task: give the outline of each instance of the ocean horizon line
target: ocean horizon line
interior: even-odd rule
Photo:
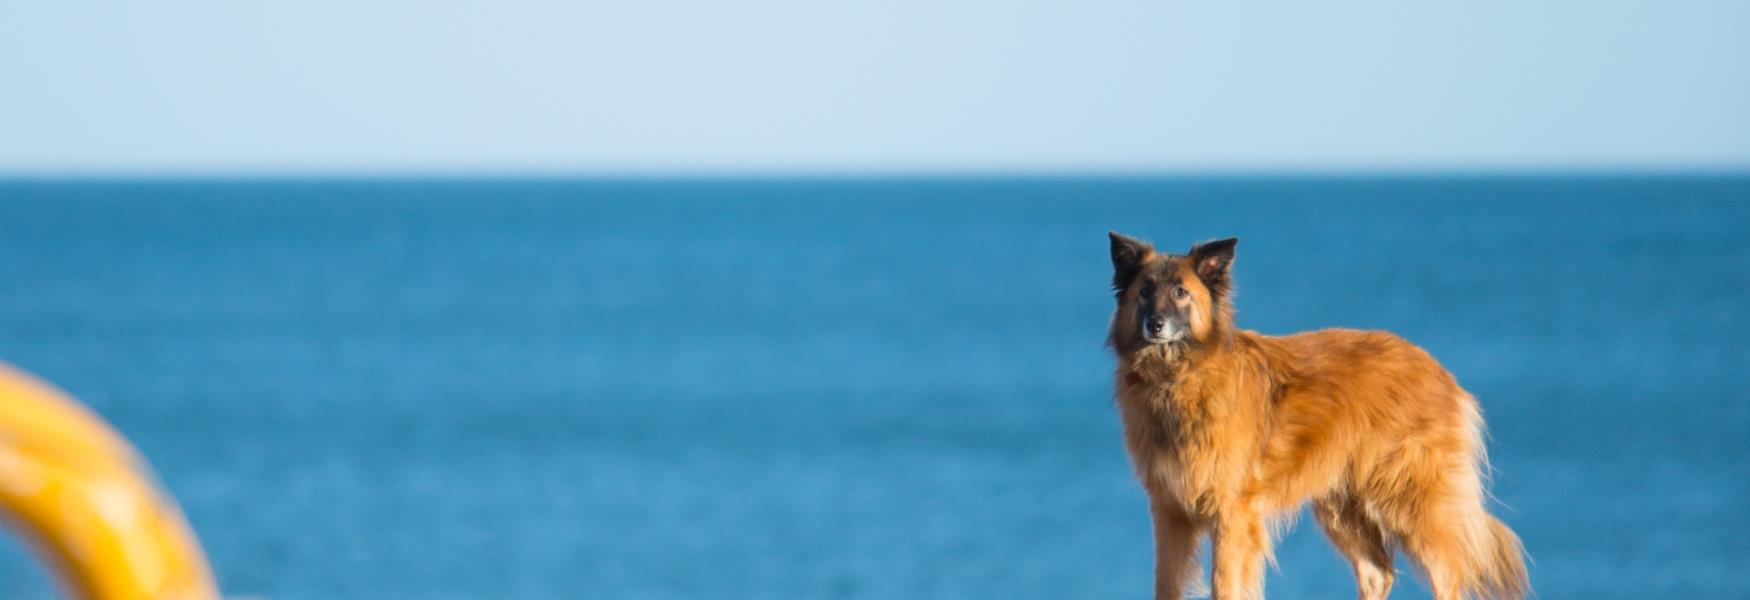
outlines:
[[[1750,179],[1750,166],[1735,168],[1558,169],[1296,169],[1076,170],[1039,170],[1035,171],[977,170],[714,171],[704,170],[646,171],[392,171],[277,171],[67,172],[0,172],[0,184],[205,183],[221,184],[370,183],[563,183],[571,182],[683,183],[936,182],[1023,181],[1053,182],[1108,181],[1125,182],[1168,181],[1342,181],[1591,180],[1595,181],[1716,180]]]

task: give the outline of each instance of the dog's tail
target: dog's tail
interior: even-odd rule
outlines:
[[[1470,532],[1471,541],[1465,561],[1465,572],[1461,578],[1468,597],[1481,598],[1518,599],[1526,597],[1529,587],[1523,547],[1517,535],[1497,518],[1479,510]]]
[[[1466,541],[1464,552],[1464,572],[1459,580],[1468,598],[1524,599],[1530,592],[1523,545],[1518,536],[1502,522],[1486,510],[1486,483],[1492,471],[1487,457],[1482,418],[1476,400],[1467,393],[1465,405],[1472,447],[1475,453],[1475,475],[1463,478],[1477,483],[1474,508],[1467,511],[1463,528]]]

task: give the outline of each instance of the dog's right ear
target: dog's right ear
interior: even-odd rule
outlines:
[[[1111,259],[1114,271],[1112,284],[1114,291],[1122,292],[1135,276],[1143,260],[1153,253],[1153,247],[1147,242],[1125,236],[1114,231],[1109,231]]]

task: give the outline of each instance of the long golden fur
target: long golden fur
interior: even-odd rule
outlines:
[[[1117,304],[1107,339],[1118,358],[1114,384],[1127,447],[1150,501],[1156,542],[1156,599],[1179,599],[1196,573],[1195,549],[1202,534],[1212,535],[1212,590],[1215,600],[1261,599],[1264,564],[1270,559],[1270,525],[1311,500],[1316,521],[1352,565],[1362,600],[1386,598],[1394,579],[1393,552],[1402,548],[1421,566],[1436,599],[1523,598],[1528,586],[1519,538],[1484,509],[1482,420],[1476,400],[1427,352],[1389,333],[1332,329],[1275,337],[1237,329],[1233,324],[1231,266],[1237,239],[1198,244],[1185,255],[1158,253],[1147,243],[1112,233],[1111,248]]]

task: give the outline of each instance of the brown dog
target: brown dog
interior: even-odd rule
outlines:
[[[1194,554],[1201,533],[1213,537],[1213,593],[1216,600],[1261,599],[1264,562],[1271,557],[1268,523],[1289,514],[1310,498],[1316,519],[1339,551],[1352,563],[1362,600],[1386,598],[1393,581],[1392,551],[1402,547],[1419,563],[1436,598],[1524,597],[1527,581],[1519,538],[1484,509],[1482,422],[1477,402],[1425,351],[1389,333],[1331,329],[1273,338],[1234,327],[1230,270],[1237,239],[1198,244],[1183,256],[1156,252],[1148,243],[1111,233],[1111,249],[1117,305],[1107,340],[1117,355],[1116,396],[1128,450],[1150,499],[1156,543],[1156,599],[1177,600],[1197,570]]]

